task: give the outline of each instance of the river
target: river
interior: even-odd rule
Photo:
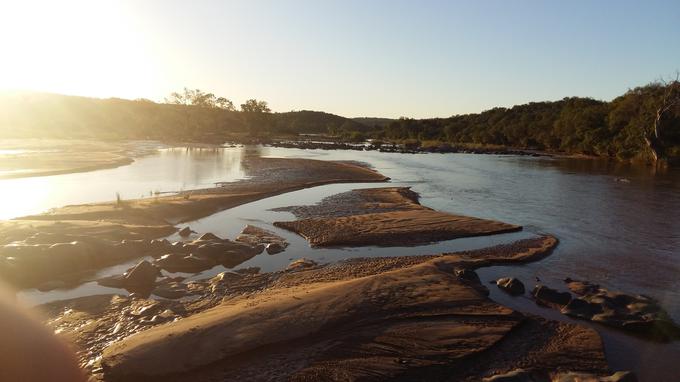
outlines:
[[[290,213],[267,211],[271,208],[318,202],[323,197],[355,188],[381,186],[374,184],[345,184],[324,186],[282,195],[251,203],[190,223],[191,227],[200,232],[211,231],[224,237],[233,237],[248,222],[276,231],[292,243],[287,252],[274,256],[260,255],[240,266],[259,266],[265,271],[280,269],[292,258],[309,257],[325,262],[351,257],[421,254],[476,248],[545,232],[558,236],[560,244],[554,253],[542,261],[521,266],[495,267],[479,271],[485,282],[506,275],[518,277],[528,285],[537,276],[547,285],[562,288],[564,277],[590,280],[610,289],[649,295],[658,299],[676,321],[680,321],[680,170],[658,172],[647,168],[594,160],[460,154],[407,154],[353,151],[300,150],[257,146],[214,149],[165,149],[122,167],[85,173],[0,181],[0,200],[16,200],[2,209],[2,219],[39,212],[66,204],[113,200],[117,191],[124,198],[148,197],[154,191],[178,191],[211,186],[218,181],[235,181],[246,177],[240,161],[246,155],[363,161],[390,178],[394,185],[409,186],[421,195],[421,203],[438,210],[524,225],[525,232],[481,238],[461,239],[416,247],[393,248],[311,249],[300,237],[272,227],[273,220],[292,220]],[[634,368],[643,381],[676,381],[680,370],[675,364],[680,355],[679,344],[652,344],[620,333],[595,326],[603,335],[611,364],[616,368]],[[37,302],[99,292],[98,286],[90,283],[73,290],[49,292],[26,291],[19,297]],[[563,319],[562,315],[537,307],[527,298],[508,298],[491,288],[493,298],[518,310]],[[118,272],[127,265],[121,265],[102,272]],[[200,276],[207,276],[223,269],[216,268]]]

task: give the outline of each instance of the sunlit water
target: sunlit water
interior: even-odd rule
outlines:
[[[519,277],[531,288],[531,281],[538,275],[546,284],[561,288],[564,277],[591,280],[611,289],[650,295],[660,300],[676,321],[680,321],[680,175],[677,169],[655,174],[648,169],[595,161],[521,157],[456,154],[404,154],[372,152],[307,150],[251,147],[249,153],[269,156],[364,161],[391,178],[394,185],[410,186],[421,195],[421,203],[435,209],[523,225],[524,232],[487,237],[453,240],[424,246],[396,248],[312,249],[299,236],[272,226],[272,222],[293,219],[291,213],[268,211],[276,207],[314,203],[326,196],[356,188],[381,186],[377,184],[342,184],[323,186],[269,198],[224,211],[188,224],[200,233],[209,231],[232,239],[247,223],[273,230],[292,243],[285,252],[273,256],[259,255],[238,267],[258,266],[264,271],[281,269],[294,258],[307,257],[324,263],[352,257],[428,254],[476,248],[510,241],[544,232],[552,233],[561,240],[554,254],[539,262],[520,266],[494,267],[479,271],[485,281],[508,275]],[[213,182],[234,180],[245,177],[239,163],[247,149],[233,148],[201,152],[198,158],[191,152],[173,149],[117,169],[62,176],[72,180],[53,183],[54,195],[70,194],[68,190],[80,190],[66,202],[75,203],[112,199],[114,189],[126,197],[134,197],[153,190],[170,191],[211,186]],[[611,364],[617,368],[635,368],[645,380],[672,381],[678,374],[674,359],[680,359],[678,344],[653,344],[595,326],[604,336]],[[75,289],[45,293],[25,290],[19,297],[37,302],[97,293],[114,293],[120,291],[88,283]],[[493,298],[516,309],[566,320],[561,314],[537,307],[527,298],[510,298],[491,288]],[[40,207],[33,207],[33,213],[61,205],[65,199],[42,198]],[[101,271],[99,275],[119,273],[134,262]],[[225,269],[218,267],[192,278],[208,277]],[[108,187],[97,187],[98,182],[104,182]]]
[[[149,197],[157,191],[168,192],[213,187],[215,182],[229,182],[244,178],[245,174],[241,166],[241,158],[244,153],[243,148],[229,148],[170,148],[158,150],[157,154],[139,158],[132,164],[116,168],[82,173],[0,180],[0,219],[7,219],[44,212],[51,208],[74,204],[101,202],[115,200],[118,193],[123,199]]]

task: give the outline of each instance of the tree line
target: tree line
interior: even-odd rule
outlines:
[[[399,118],[388,123],[376,124],[363,136],[387,141],[438,142],[453,144],[494,145],[518,148],[565,152],[618,158],[623,160],[638,159],[655,161],[661,158],[680,157],[680,83],[677,79],[669,82],[657,82],[632,89],[609,102],[600,101],[589,98],[571,97],[553,102],[533,102],[508,108],[494,108],[480,113],[457,115],[447,118],[421,119]],[[349,135],[353,132],[339,132]]]
[[[241,104],[238,110],[230,99],[196,89],[184,89],[170,94],[162,104],[147,100],[100,99],[36,93],[23,93],[0,96],[0,137],[42,137],[120,139],[150,139],[220,143],[236,134],[249,138],[290,137],[300,134],[328,134],[347,140],[373,139],[414,144],[491,145],[612,157],[624,160],[635,159],[653,160],[670,157],[680,157],[680,82],[656,82],[632,89],[609,102],[580,97],[571,97],[551,102],[533,102],[508,108],[497,107],[480,113],[457,115],[446,118],[419,119],[347,118],[323,112],[311,111],[272,112],[266,101],[250,99]]]

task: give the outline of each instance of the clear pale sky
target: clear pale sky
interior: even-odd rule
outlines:
[[[561,99],[566,96],[587,96],[608,100],[635,86],[673,75],[680,67],[680,1],[348,1],[301,0],[239,1],[104,0],[60,1],[0,0],[0,89],[20,89],[99,97],[145,98],[160,101],[170,92],[185,87],[198,88],[232,99],[237,105],[249,97],[267,100],[274,111],[303,110],[322,110],[346,116],[429,117],[481,111],[496,106],[508,106],[532,101]]]

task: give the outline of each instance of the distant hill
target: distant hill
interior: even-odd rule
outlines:
[[[375,117],[356,117],[351,119],[362,124],[371,127],[384,127],[395,121],[395,119]]]
[[[300,111],[280,113],[255,114],[204,107],[156,103],[147,100],[103,99],[43,93],[15,92],[0,94],[0,138],[40,137],[65,138],[190,140],[218,140],[232,133],[270,134],[328,133],[344,130],[363,130],[365,126],[350,119],[328,113],[313,111]]]

